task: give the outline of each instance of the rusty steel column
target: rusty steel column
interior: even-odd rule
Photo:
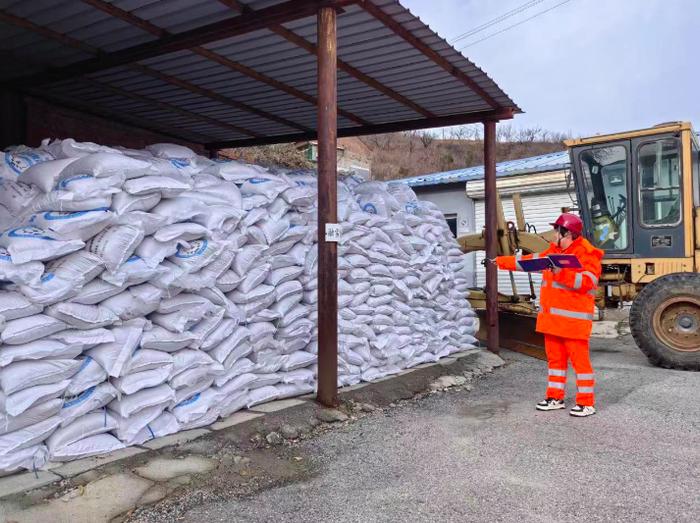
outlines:
[[[317,30],[318,38],[317,57],[318,113],[317,117],[318,143],[318,381],[317,400],[324,405],[333,406],[337,405],[338,348],[337,263],[337,243],[325,241],[326,223],[337,223],[337,59],[336,10],[325,6],[319,10],[317,17]]]
[[[491,260],[497,256],[498,248],[498,219],[497,215],[498,205],[498,198],[496,180],[496,120],[483,121],[484,129],[484,161],[485,171],[486,249],[486,257]],[[499,353],[498,296],[498,287],[497,268],[495,264],[486,263],[486,316],[487,348],[494,353]]]

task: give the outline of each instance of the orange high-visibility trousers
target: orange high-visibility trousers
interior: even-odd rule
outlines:
[[[567,376],[568,361],[570,360],[576,374],[577,393],[576,398],[576,404],[586,406],[594,406],[594,372],[590,360],[589,340],[573,339],[549,335],[545,335],[545,349],[548,361],[548,383],[546,393],[546,398],[564,399]]]

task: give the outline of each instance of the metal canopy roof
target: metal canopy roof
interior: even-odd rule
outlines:
[[[497,177],[519,175],[542,172],[565,170],[570,167],[569,151],[561,151],[542,155],[496,163],[496,173]],[[432,186],[465,182],[484,178],[484,165],[443,172],[428,174],[392,181],[392,184],[404,183],[412,187]]]
[[[336,6],[340,11],[338,18],[338,136],[347,136],[423,128],[509,118],[521,109],[480,69],[470,62],[395,0],[31,0],[0,0],[0,83],[20,91],[68,107],[215,148],[304,140],[316,137],[316,12],[320,6]]]

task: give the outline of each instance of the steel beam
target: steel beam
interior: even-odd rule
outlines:
[[[333,8],[339,8],[356,2],[359,0],[325,0],[321,2],[314,0],[289,0],[285,2],[203,26],[179,33],[166,35],[153,41],[110,53],[105,53],[93,58],[12,81],[19,86],[30,84],[34,86],[56,82],[108,69],[191,48],[227,38],[244,34],[263,29],[275,24],[282,24],[315,15],[320,4]]]
[[[388,133],[448,126],[480,123],[487,119],[504,120],[513,118],[514,114],[510,108],[497,111],[486,111],[453,115],[442,117],[408,120],[383,124],[338,129],[337,136],[342,137],[361,136],[366,135]],[[205,145],[209,148],[218,149],[237,147],[243,147],[312,140],[317,138],[316,131],[305,133],[271,136],[260,139],[248,139],[213,142]]]
[[[301,91],[291,86],[259,72],[252,68],[201,46],[191,48],[192,52],[218,64],[244,75],[313,105],[317,103],[316,98]],[[166,36],[170,33],[156,25],[110,3],[105,0],[82,0],[83,2],[112,16],[118,18],[160,38]],[[368,122],[350,112],[339,109],[339,113],[352,121],[361,125],[369,124]],[[302,129],[299,125],[295,127]]]
[[[259,116],[268,120],[277,122],[292,129],[297,129],[303,132],[311,132],[308,128],[286,119],[237,101],[210,90],[142,65],[134,63],[126,67],[132,70],[150,76],[198,95],[215,100],[230,107]],[[35,24],[28,20],[0,10],[0,21],[23,28],[46,37],[60,42],[66,45],[95,55],[99,54],[100,50],[85,43],[52,30]],[[36,86],[30,84],[18,86],[16,90],[23,91]],[[91,5],[100,5],[96,0],[92,0]],[[157,30],[152,24],[148,24],[152,31]],[[256,133],[245,133],[255,137]]]

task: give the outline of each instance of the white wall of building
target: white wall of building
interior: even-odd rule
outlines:
[[[429,201],[437,205],[446,217],[456,216],[457,232],[458,237],[475,231],[475,212],[474,201],[467,196],[464,183],[432,187],[414,187],[413,189],[420,200]],[[475,253],[467,254],[466,266],[474,267],[475,263]],[[476,286],[476,277],[475,275],[471,284]]]
[[[464,183],[443,186],[431,187],[413,187],[419,199],[432,202],[438,206],[446,216],[452,215],[456,215],[457,219],[457,237],[474,231],[474,201],[467,197]]]

